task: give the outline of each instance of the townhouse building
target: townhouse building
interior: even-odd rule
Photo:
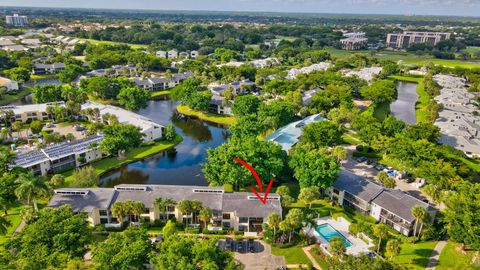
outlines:
[[[52,115],[47,113],[47,108],[51,106],[60,106],[64,107],[65,103],[63,101],[59,102],[55,102],[39,104],[17,105],[13,105],[1,106],[0,109],[4,111],[9,110],[13,111],[14,117],[9,121],[13,122],[17,121],[24,122],[28,122],[36,120],[47,120],[52,119]],[[4,115],[0,115],[0,119],[4,117]]]
[[[110,188],[69,188],[57,189],[47,206],[52,207],[58,207],[66,204],[71,206],[74,212],[82,212],[87,213],[88,219],[92,225],[104,224],[108,226],[118,226],[121,221],[112,215],[111,208],[115,203],[130,200],[141,202],[145,205],[146,211],[138,218],[130,217],[133,222],[151,222],[157,220],[175,217],[178,222],[186,222],[191,226],[198,226],[200,222],[194,213],[182,213],[177,206],[178,202],[182,200],[199,200],[203,206],[211,209],[213,214],[210,223],[209,229],[216,230],[224,228],[231,228],[237,231],[256,232],[261,231],[261,226],[272,212],[282,215],[282,210],[280,202],[280,196],[276,194],[269,194],[266,204],[261,203],[255,195],[245,192],[239,192],[227,193],[223,188],[217,187],[191,186],[123,184]],[[154,203],[155,199],[159,197],[163,199],[172,199],[176,205],[163,209],[159,209]]]
[[[32,73],[35,74],[56,74],[61,71],[65,69],[65,64],[63,63],[58,62],[58,63],[47,64],[43,63],[35,63],[32,69]]]
[[[411,212],[412,208],[418,205],[426,209],[432,218],[432,223],[436,213],[436,209],[427,203],[399,190],[387,189],[349,171],[342,169],[332,187],[327,189],[325,193],[334,201],[341,205],[347,206],[365,215],[369,215],[381,222],[394,229],[405,236],[409,236],[421,225],[416,222]]]
[[[31,170],[37,175],[44,175],[51,173],[60,172],[72,168],[76,168],[93,161],[102,158],[102,154],[99,147],[99,143],[103,140],[103,135],[97,135],[70,142],[64,142],[48,146],[44,148],[22,153],[18,153],[14,156],[13,163],[10,167],[12,168],[16,166]]]

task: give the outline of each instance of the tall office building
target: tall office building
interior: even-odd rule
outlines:
[[[27,16],[20,16],[17,14],[12,15],[14,16],[6,16],[6,24],[16,26],[24,26],[28,25],[28,20]]]
[[[439,41],[450,39],[452,33],[436,32],[422,32],[410,31],[406,31],[402,33],[392,33],[387,35],[386,43],[388,47],[398,49],[407,48],[415,43],[430,43],[435,46]]]

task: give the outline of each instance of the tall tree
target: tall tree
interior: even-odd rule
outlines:
[[[392,259],[400,253],[400,244],[398,240],[396,239],[389,239],[386,245],[386,250],[387,256],[391,259]]]
[[[305,187],[300,190],[300,193],[298,199],[309,205],[309,208],[311,208],[312,202],[316,200],[320,199],[320,192],[318,187],[313,186],[311,187]]]
[[[330,239],[329,243],[330,247],[329,249],[335,258],[341,258],[346,251],[346,247],[344,242],[343,241],[340,237],[334,237]]]
[[[276,236],[276,229],[278,228],[281,221],[281,217],[279,214],[275,213],[271,213],[267,218],[267,223],[271,229],[272,227],[273,229],[273,233],[275,239]]]
[[[210,221],[213,215],[211,208],[205,207],[201,209],[199,213],[199,218],[204,224],[204,228],[207,228],[208,224]]]
[[[17,181],[18,186],[15,191],[16,196],[20,199],[25,199],[29,204],[33,204],[35,211],[38,211],[37,200],[37,196],[47,196],[51,191],[51,189],[45,182],[42,178],[36,176],[31,172],[25,173],[20,175]]]
[[[422,224],[419,226],[423,226],[423,224],[427,218],[428,213],[425,208],[419,205],[416,205],[412,207],[411,211],[412,215],[415,219],[414,235],[417,235],[417,230],[418,224]]]
[[[342,141],[341,135],[342,137],[343,132],[342,128],[338,125],[330,121],[322,121],[316,122],[305,126],[302,132],[302,141],[312,145],[317,148],[321,147],[332,146],[340,144]]]
[[[373,227],[373,234],[379,239],[378,243],[377,252],[378,254],[380,251],[380,250],[382,239],[385,239],[388,235],[388,229],[386,225],[382,224],[378,224]]]
[[[125,88],[122,88],[117,97],[119,104],[124,106],[127,110],[136,111],[143,108],[147,107],[147,103],[150,98],[150,93],[148,90],[137,87],[129,87]]]
[[[289,165],[293,169],[295,178],[299,181],[301,187],[305,187],[316,186],[323,190],[324,190],[332,185],[336,179],[339,172],[339,163],[333,158],[324,154],[324,152],[319,150],[314,150],[308,151],[302,147],[298,147],[293,153],[290,160]]]

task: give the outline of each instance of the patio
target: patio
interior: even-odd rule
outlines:
[[[368,244],[361,239],[351,234],[348,229],[350,225],[350,223],[342,217],[338,217],[337,220],[330,216],[327,216],[316,219],[317,226],[319,225],[328,224],[339,233],[347,240],[352,244],[346,248],[346,254],[356,256],[362,254],[368,254],[372,252],[369,248],[374,246],[373,242],[367,236],[363,235],[361,236],[368,242]],[[322,249],[328,254],[331,254],[328,252],[329,242],[316,231],[316,227],[314,228],[309,225],[303,229],[308,236],[315,238]]]

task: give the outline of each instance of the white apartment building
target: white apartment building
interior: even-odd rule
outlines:
[[[102,120],[101,116],[105,114],[115,115],[121,124],[130,124],[135,126],[139,128],[141,133],[145,135],[143,138],[144,142],[148,142],[162,137],[164,127],[161,125],[156,123],[151,119],[130,111],[117,107],[110,105],[106,105],[94,102],[87,102],[81,106],[81,110],[92,109],[98,109],[100,113],[98,119],[88,119],[94,121],[101,122]]]
[[[439,32],[425,32],[409,31],[405,31],[402,33],[391,33],[387,35],[386,43],[388,47],[396,49],[402,49],[407,48],[413,44],[418,43],[430,43],[434,45],[443,40],[447,40],[451,38],[451,33]]]
[[[13,14],[13,16],[7,15],[6,18],[6,23],[7,25],[18,26],[24,26],[28,25],[28,20],[27,16],[20,16],[17,14]]]

